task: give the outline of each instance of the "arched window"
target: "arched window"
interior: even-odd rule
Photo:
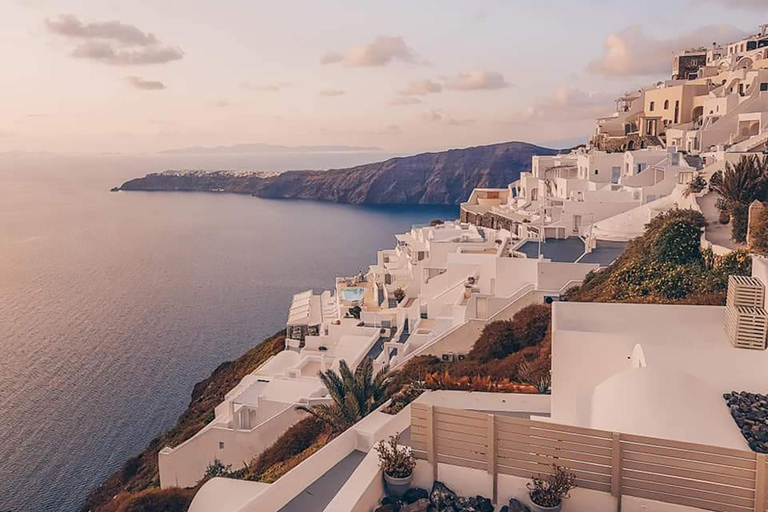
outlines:
[[[665,100],[664,103],[664,110],[668,110],[669,108],[669,100]]]

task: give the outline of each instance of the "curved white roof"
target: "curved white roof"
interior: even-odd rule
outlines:
[[[591,407],[591,427],[599,429],[739,449],[747,449],[746,444],[732,419],[720,393],[702,380],[684,372],[673,372],[644,367],[630,369],[614,375],[601,383],[594,389]]]
[[[266,483],[217,477],[210,480],[204,484],[196,494],[189,508],[189,512],[234,511],[267,489],[271,485]]]

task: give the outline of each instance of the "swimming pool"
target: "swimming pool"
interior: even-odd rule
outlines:
[[[346,288],[341,290],[341,295],[343,300],[349,302],[356,302],[362,300],[365,290],[364,288]]]

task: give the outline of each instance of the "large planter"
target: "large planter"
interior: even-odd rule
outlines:
[[[530,507],[531,512],[560,512],[562,505],[562,499],[557,506],[553,507],[545,507],[535,504],[532,499],[529,499],[530,503]]]
[[[391,476],[385,472],[384,475],[385,487],[389,496],[400,497],[411,487],[412,474],[406,477],[398,478]]]

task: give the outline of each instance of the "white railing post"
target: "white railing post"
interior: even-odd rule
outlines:
[[[755,503],[754,512],[765,512],[766,508],[766,492],[768,485],[768,473],[766,465],[766,454],[758,453],[756,456],[756,470],[755,493]]]
[[[427,405],[427,460],[432,465],[433,473],[433,481],[438,481],[438,466],[435,434],[436,426],[434,416],[434,405]]]
[[[487,470],[492,478],[492,499],[493,503],[498,503],[498,484],[497,461],[496,432],[495,414],[487,414],[487,450],[486,454],[487,466]]]

